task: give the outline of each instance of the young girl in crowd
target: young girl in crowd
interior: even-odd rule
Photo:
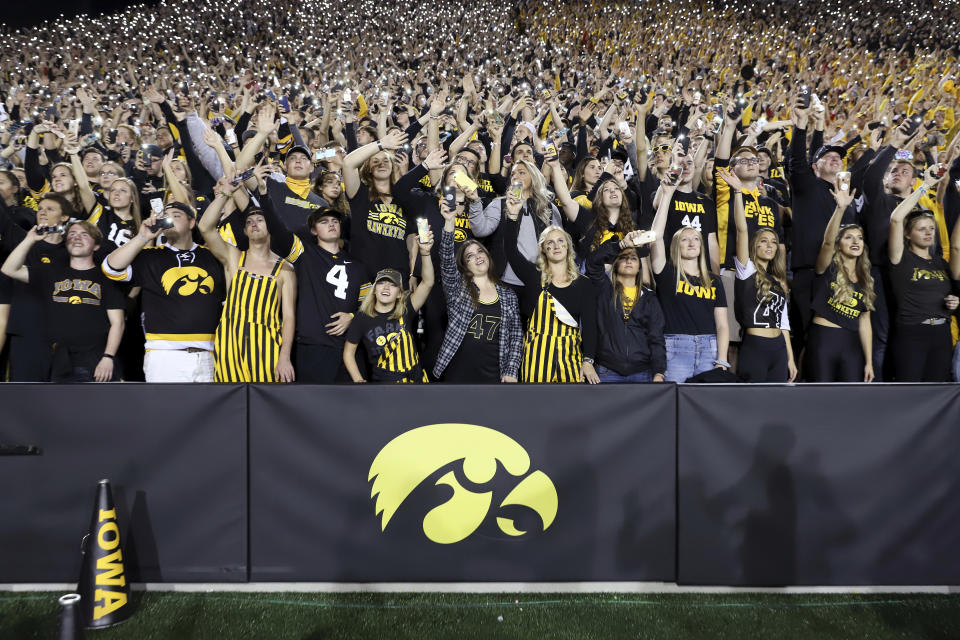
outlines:
[[[520,253],[517,237],[521,230],[520,220],[523,203],[511,195],[504,200],[506,218],[504,222],[508,232],[504,240],[508,258],[524,285],[521,295],[521,311],[529,319],[523,345],[522,381],[541,383],[575,383],[584,381],[594,384],[601,382],[594,367],[597,336],[595,291],[590,281],[578,273],[571,236],[559,226],[551,225],[540,233],[535,266]]]
[[[455,240],[457,212],[442,202],[440,210],[444,220],[440,247],[442,284],[447,303],[448,325],[436,364],[433,370],[435,376],[451,383],[480,383],[517,382],[520,362],[522,329],[517,297],[513,290],[498,281],[490,252],[477,240],[467,240],[455,251]]]
[[[664,333],[667,363],[665,377],[667,381],[681,382],[713,368],[730,369],[730,364],[726,361],[729,339],[726,299],[720,278],[709,272],[703,238],[694,227],[684,226],[675,233],[670,242],[669,257],[666,252],[663,235],[672,198],[678,184],[664,180],[653,227],[656,237],[650,248],[651,264],[665,320]]]
[[[863,230],[859,225],[840,225],[842,216],[856,195],[856,190],[836,189],[834,195],[837,205],[827,227],[816,265],[817,278],[814,284],[813,316],[806,347],[806,363],[805,378],[811,382],[871,382],[874,378],[871,316],[876,298],[875,285]]]
[[[389,268],[380,270],[374,280],[374,285],[364,299],[347,332],[343,356],[345,366],[355,384],[366,382],[356,363],[356,347],[362,342],[371,374],[369,379],[373,382],[410,383],[423,383],[428,381],[420,362],[415,341],[418,311],[424,304],[434,283],[434,272],[430,254],[433,243],[433,233],[429,232],[418,243],[422,262],[421,279],[414,291],[404,290],[401,273]]]
[[[664,335],[664,318],[661,306],[654,292],[643,285],[641,262],[636,243],[639,234],[632,232],[619,239],[612,236],[589,254],[586,263],[586,270],[597,291],[597,310],[599,335],[595,367],[601,382],[664,382],[667,365]],[[613,264],[608,277],[604,268],[605,264]]]
[[[892,329],[892,352],[895,379],[899,382],[941,382],[950,380],[952,340],[949,319],[960,301],[952,292],[949,267],[941,255],[932,253],[937,231],[937,225],[933,215],[925,210],[914,210],[920,198],[944,177],[937,175],[937,165],[933,165],[926,173],[922,184],[897,206],[890,217],[888,253],[890,264],[890,276],[897,310]]]
[[[742,183],[729,169],[719,169],[718,173],[730,187],[733,202],[736,227],[736,252],[735,256],[736,274],[735,292],[736,316],[744,333],[739,355],[737,374],[750,382],[791,382],[796,378],[797,372],[789,335],[788,298],[785,251],[775,231],[762,227],[750,238],[743,204]]]

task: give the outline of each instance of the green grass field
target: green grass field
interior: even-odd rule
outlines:
[[[153,593],[140,594],[135,615],[116,628],[86,633],[97,640],[280,639],[314,640],[339,638],[392,639],[476,638],[609,640],[617,638],[700,639],[898,639],[960,638],[960,595],[892,594],[799,594],[475,594]],[[9,640],[56,638],[59,593],[0,593],[0,639]]]

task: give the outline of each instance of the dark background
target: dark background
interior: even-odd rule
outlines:
[[[50,0],[43,2],[5,2],[3,9],[0,13],[0,24],[9,27],[28,27],[36,25],[46,20],[53,19],[60,15],[71,16],[86,13],[96,15],[115,12],[131,5],[140,4],[154,5],[159,4],[158,0],[150,0],[144,3],[131,0],[80,0],[76,1],[58,0]]]

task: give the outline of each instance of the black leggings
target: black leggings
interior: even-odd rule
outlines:
[[[892,342],[891,346],[895,378],[896,382],[948,382],[952,380],[951,366],[952,354],[952,340],[949,321],[939,325],[929,325],[925,324],[909,325],[897,324],[893,329]]]
[[[755,383],[770,382],[787,382],[789,375],[787,354],[785,340],[783,335],[771,338],[758,336],[745,333],[739,353],[739,358],[737,368],[737,374],[747,382]]]
[[[812,322],[809,329],[805,360],[805,371],[806,379],[811,382],[863,382],[866,363],[859,337],[859,332],[837,327],[828,327]]]

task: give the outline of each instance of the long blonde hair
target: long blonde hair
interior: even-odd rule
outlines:
[[[766,301],[773,296],[771,292],[772,286],[771,278],[779,285],[785,295],[789,293],[786,277],[786,263],[784,247],[774,231],[768,228],[762,228],[755,233],[752,239],[750,249],[750,258],[754,263],[756,270],[754,277],[758,293],[758,301]],[[762,233],[768,233],[774,236],[778,244],[776,253],[773,259],[764,267],[757,262],[756,255],[757,244]]]
[[[376,301],[375,292],[376,282],[371,287],[361,303],[359,310],[370,317],[377,317],[377,312],[375,307]],[[404,315],[407,305],[407,301],[410,295],[410,291],[401,289],[400,293],[393,309],[390,313],[389,319],[394,320],[400,320]],[[412,330],[408,328],[411,332],[416,330],[415,326]]]
[[[530,177],[531,183],[530,191],[534,204],[533,214],[540,219],[543,224],[550,225],[552,221],[552,198],[546,186],[546,182],[544,177],[535,164],[522,160],[518,160],[512,167],[522,166],[526,169]],[[511,168],[511,180],[513,170]]]
[[[863,229],[858,225],[848,225],[840,228],[835,243],[832,262],[836,271],[836,277],[834,281],[837,285],[832,295],[836,300],[843,301],[849,300],[853,297],[854,291],[853,283],[847,270],[839,246],[840,240],[847,231],[858,230],[863,234]],[[869,259],[866,245],[864,243],[862,254],[857,257],[854,269],[857,279],[864,292],[863,299],[865,308],[870,311],[874,311],[874,304],[876,296],[874,279],[871,274],[872,265]]]
[[[538,239],[538,245],[539,249],[536,261],[536,265],[541,273],[541,286],[546,287],[552,282],[552,273],[543,250],[543,246],[548,235],[555,231],[561,233],[567,244],[567,253],[565,270],[568,281],[572,283],[580,274],[575,261],[575,253],[571,236],[561,227],[557,225],[550,225],[543,230]]]
[[[670,249],[670,261],[674,264],[677,274],[677,287],[682,281],[692,286],[693,285],[682,267],[682,263],[680,247],[680,240],[684,231],[689,230],[694,232],[700,241],[700,252],[698,258],[698,276],[701,281],[701,286],[708,287],[712,285],[713,280],[706,257],[702,235],[695,227],[689,226],[683,226],[676,232],[671,240]]]

